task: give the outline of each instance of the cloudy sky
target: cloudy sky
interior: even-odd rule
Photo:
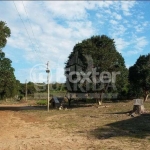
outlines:
[[[74,1],[5,1],[0,1],[0,20],[5,21],[11,30],[11,36],[8,40],[7,45],[3,50],[6,54],[6,56],[12,60],[12,65],[15,69],[15,77],[22,82],[26,80],[36,82],[46,82],[45,77],[46,79],[45,64],[49,61],[51,73],[51,82],[57,81],[61,83],[65,81],[63,68],[68,56],[72,50],[75,44],[94,35],[102,35],[104,34],[115,40],[117,50],[120,52],[125,59],[126,66],[128,67],[134,64],[139,56],[150,52],[150,6],[150,1]]]

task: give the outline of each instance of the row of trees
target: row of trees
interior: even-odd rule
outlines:
[[[18,90],[17,97],[15,98],[20,99],[21,99],[26,96],[26,91],[27,93],[28,99],[29,97],[33,98],[35,93],[37,94],[37,93],[41,94],[39,93],[43,94],[41,93],[47,93],[47,86],[48,88],[47,84],[44,85],[36,84],[32,82],[27,82],[29,83],[19,83],[18,86]],[[65,84],[63,83],[56,83],[58,82],[49,84],[50,90],[49,88],[51,94],[52,91],[53,93],[56,92],[65,92]]]
[[[20,94],[25,96],[26,92],[27,89],[27,93],[30,95],[31,94],[38,93],[36,92],[40,93],[47,92],[47,84],[44,85],[36,84],[32,82],[27,82],[29,83],[22,83],[18,84],[20,85],[18,89],[19,94]],[[62,90],[62,92],[65,91],[65,84],[63,83],[58,83],[57,82],[49,84],[50,90],[51,91],[61,92]]]
[[[150,54],[140,56],[137,60],[135,64],[128,69],[126,68],[125,64],[124,59],[120,53],[116,50],[115,41],[105,35],[100,36],[94,36],[79,43],[74,46],[73,50],[69,56],[65,67],[66,85],[60,83],[56,83],[50,84],[50,90],[59,91],[64,91],[65,89],[70,92],[78,92],[87,93],[91,92],[96,93],[94,92],[100,93],[101,96],[104,93],[118,93],[119,98],[123,98],[138,97],[143,96],[145,101],[147,99],[150,91]],[[0,99],[3,99],[13,97],[17,95],[25,95],[26,85],[19,82],[15,77],[14,73],[14,69],[11,64],[12,63],[10,59],[5,57],[5,53],[2,50],[5,46],[7,42],[7,38],[11,36],[11,32],[9,28],[4,21],[0,21]],[[33,83],[29,82],[27,85],[27,90],[28,94],[32,94],[39,91]],[[45,92],[44,90],[40,92]]]
[[[105,35],[100,36],[94,36],[79,43],[74,46],[73,50],[69,56],[65,68],[66,82],[67,90],[70,92],[80,92],[84,93],[95,92],[101,95],[105,93],[118,93],[118,98],[128,98],[139,97],[144,96],[144,100],[146,100],[148,96],[150,89],[150,54],[146,55],[140,56],[136,63],[131,67],[128,70],[125,65],[124,59],[120,53],[116,50],[115,41]],[[93,78],[94,68],[96,74]],[[100,96],[99,100],[102,101],[102,96]],[[115,72],[117,76],[112,77]]]

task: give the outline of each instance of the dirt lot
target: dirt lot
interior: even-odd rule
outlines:
[[[146,150],[150,149],[150,115],[148,114],[132,117],[128,116],[127,110],[128,111],[132,109],[132,102],[123,102],[119,103],[104,103],[103,106],[92,105],[80,106],[65,110],[51,110],[47,112],[45,107],[33,107],[28,105],[28,103],[6,105],[0,103],[0,117],[1,115],[0,124],[1,125],[0,132],[0,150],[66,150],[142,150]],[[150,102],[146,102],[145,106],[148,111],[150,111]]]

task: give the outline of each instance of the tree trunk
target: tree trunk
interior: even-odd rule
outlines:
[[[146,94],[144,97],[144,102],[147,101],[149,94]]]
[[[135,114],[140,114],[144,113],[145,110],[144,105],[135,105],[134,104],[133,109],[131,113],[132,116],[135,112]]]
[[[68,99],[68,105],[70,108],[71,104],[71,99]]]
[[[102,100],[98,100],[98,105],[102,105]]]
[[[103,93],[100,93],[100,99],[98,101],[98,105],[102,105],[103,99]]]

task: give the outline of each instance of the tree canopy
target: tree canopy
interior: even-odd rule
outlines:
[[[134,65],[129,68],[129,80],[132,88],[134,92],[134,96],[138,97],[142,95],[144,96],[144,101],[147,100],[149,92],[150,92],[150,54],[146,55],[143,55],[139,57]]]
[[[76,44],[73,49],[73,50],[69,56],[65,66],[66,84],[67,85],[68,83],[68,91],[78,92],[81,91],[82,93],[80,86],[84,87],[88,85],[84,82],[81,86],[81,79],[77,84],[78,90],[74,89],[73,87],[75,84],[71,82],[70,83],[69,76],[72,71],[78,72],[82,72],[87,73],[88,71],[92,71],[95,67],[97,73],[98,72],[100,73],[104,72],[105,80],[108,80],[110,74],[112,77],[112,72],[119,72],[120,70],[120,74],[118,73],[115,84],[115,88],[111,89],[114,91],[115,89],[119,93],[127,92],[128,76],[128,71],[125,65],[124,59],[122,56],[116,49],[114,40],[105,35],[101,35],[103,36],[94,36],[88,39],[84,40],[80,43]],[[103,89],[99,87],[102,87],[102,83],[97,83],[96,86],[97,86],[96,91],[98,91],[107,90],[104,87],[108,86],[108,83],[103,85]],[[78,75],[74,74],[76,75],[72,75],[72,79],[76,80]],[[91,88],[87,90],[86,91],[86,92],[90,91],[96,92]],[[95,80],[98,80],[100,76],[101,75],[97,75]],[[94,83],[90,83],[92,88],[93,84]],[[93,78],[90,76],[89,76],[89,77]],[[105,73],[108,72],[110,73]]]
[[[5,53],[1,51],[0,54],[0,99],[8,98],[14,96],[17,92],[17,82],[14,75],[14,69],[11,65],[11,63],[12,63],[10,59],[5,57]],[[1,21],[0,22],[0,51],[4,46],[5,48],[5,46],[7,42],[7,38],[10,36],[11,32],[9,28],[10,27],[7,27],[5,22]]]
[[[14,70],[11,65],[11,63],[12,63],[10,59],[6,58],[5,59],[5,55],[2,51],[0,54],[0,95],[1,99],[11,97],[15,95],[16,93],[16,80],[14,74]]]
[[[5,48],[5,46],[7,42],[7,38],[10,37],[11,32],[9,28],[10,27],[7,27],[5,22],[1,21],[0,22],[0,51],[4,46]]]

